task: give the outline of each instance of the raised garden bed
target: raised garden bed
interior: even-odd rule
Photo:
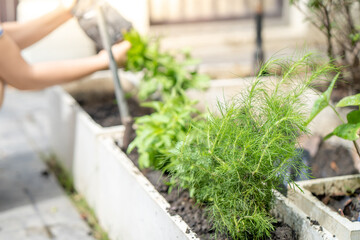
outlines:
[[[196,239],[195,235],[184,221],[177,215],[172,216],[169,212],[170,206],[166,201],[120,149],[114,142],[122,139],[123,130],[122,126],[103,128],[91,118],[64,89],[56,88],[51,90],[49,96],[53,99],[51,104],[57,106],[53,118],[53,136],[67,136],[61,139],[73,139],[74,143],[73,154],[69,153],[70,158],[59,158],[63,163],[73,174],[76,188],[86,197],[89,203],[95,210],[104,228],[108,231],[111,238],[138,239]],[[295,229],[300,239],[308,239],[309,232],[318,239],[330,239],[328,234],[315,225],[293,206],[279,195],[274,213],[277,217]],[[220,99],[225,96],[230,97],[237,92],[235,88],[244,88],[244,84],[238,81],[224,80],[224,87],[221,87],[221,80],[217,80],[215,88],[211,88],[205,95]],[[55,152],[61,152],[61,148],[55,147],[65,143],[56,138],[52,141],[58,144],[53,144]],[[223,89],[230,89],[231,93],[225,93]],[[70,130],[64,126],[74,126]],[[218,92],[217,96],[211,92]],[[298,224],[301,218],[302,224]],[[60,102],[53,102],[60,99]]]
[[[318,222],[323,228],[327,230],[338,239],[354,240],[360,239],[360,221],[351,222],[347,217],[341,215],[333,209],[326,205],[315,196],[322,196],[328,198],[335,195],[336,196],[346,195],[350,192],[355,192],[360,186],[360,175],[356,175],[353,175],[318,179],[303,181],[298,183],[303,190],[303,193],[297,189],[289,189],[288,198],[306,214],[312,219]]]
[[[97,164],[95,159],[98,137],[115,132],[121,131],[125,128],[119,124],[111,127],[103,127],[96,123],[83,109],[71,94],[75,95],[84,96],[90,99],[99,99],[106,94],[112,94],[114,90],[110,71],[101,71],[90,76],[75,83],[66,85],[67,92],[61,87],[55,87],[51,88],[47,91],[51,132],[50,142],[53,152],[57,158],[67,170],[73,174],[76,187],[87,199],[90,204],[95,205],[95,199],[97,194],[93,186],[97,184],[91,177],[96,169]],[[125,90],[130,92],[133,88],[133,84],[131,83],[136,76],[120,71],[122,78],[122,84]]]

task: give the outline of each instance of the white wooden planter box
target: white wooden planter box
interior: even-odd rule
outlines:
[[[360,222],[351,222],[351,221],[332,210],[315,197],[312,193],[319,195],[322,194],[329,194],[342,192],[343,194],[348,189],[355,189],[360,187],[360,175],[350,175],[348,176],[344,176],[327,178],[310,180],[298,182],[298,185],[303,189],[303,193],[297,189],[289,189],[288,198],[310,218],[318,221],[322,227],[323,227],[338,239],[343,240],[360,240]]]
[[[114,138],[104,137],[100,137],[98,149],[98,170],[97,175],[98,187],[98,197],[97,201],[96,212],[101,224],[108,233],[111,239],[119,239],[136,240],[140,239],[155,240],[162,240],[177,239],[181,240],[198,239],[185,222],[177,215],[171,216],[167,210],[170,206],[168,202],[157,192],[155,188],[143,175],[127,156],[120,149],[115,143]],[[121,140],[123,135],[119,131],[115,136]]]
[[[296,233],[299,240],[336,240],[337,238],[333,236],[330,232],[325,229],[320,225],[315,225],[312,223],[312,219],[308,217],[305,213],[292,202],[287,198],[280,194],[281,193],[276,192],[275,194],[276,196],[274,204],[274,209],[271,210],[272,215],[283,222],[289,225]]]
[[[65,168],[73,175],[75,186],[87,199],[89,203],[95,206],[95,199],[97,194],[93,186],[97,183],[91,177],[95,170],[96,166],[96,154],[97,138],[106,134],[124,130],[122,126],[117,126],[104,128],[95,122],[80,106],[70,93],[75,94],[87,94],[89,98],[93,94],[104,94],[114,92],[113,82],[109,71],[100,71],[88,77],[63,87],[54,87],[47,90],[49,106],[49,113],[51,132],[50,139],[50,143],[53,152]],[[125,91],[132,91],[134,86],[131,82],[138,76],[120,71],[122,85]]]
[[[120,149],[115,143],[115,140],[121,141],[123,132],[120,131],[114,134],[100,137],[98,141],[98,162],[97,173],[89,177],[94,178],[96,175],[97,183],[98,195],[96,211],[102,225],[108,232],[112,239],[140,239],[157,240],[180,239],[198,239],[185,222],[183,222],[179,216],[170,216],[167,210],[170,205],[157,191],[153,185],[148,181],[133,163]],[[325,230],[322,230],[320,226],[313,225],[303,212],[287,199],[278,193],[276,193],[275,207],[272,211],[273,215],[293,228],[300,240],[306,240],[313,239],[317,240],[324,239],[328,240],[333,239],[332,235]]]
[[[103,128],[92,119],[64,89],[60,88],[55,88],[48,91],[51,100],[53,98],[51,113],[51,142],[52,150],[56,156],[58,161],[72,174],[76,189],[83,194],[91,205],[95,207],[96,198],[98,194],[95,186],[98,182],[93,177],[97,169],[97,155],[98,137],[123,130],[124,126],[116,126],[107,128]]]
[[[100,71],[74,83],[64,85],[64,88],[59,86],[50,88],[47,91],[47,99],[49,103],[49,115],[51,127],[51,137],[50,142],[53,151],[58,158],[71,173],[72,170],[75,147],[75,138],[77,126],[78,126],[76,118],[78,114],[82,117],[83,121],[86,121],[89,128],[93,128],[97,134],[101,134],[103,131],[107,133],[107,130],[96,123],[91,119],[85,120],[87,115],[82,109],[70,93],[77,94],[88,94],[91,98],[90,92],[94,94],[114,92],[113,82],[112,81],[110,71]],[[122,80],[122,84],[125,91],[131,91],[135,88],[133,82],[137,81],[138,75],[119,71]]]
[[[155,189],[152,184],[148,181],[120,149],[116,145],[114,139],[121,140],[124,132],[124,126],[104,128],[93,121],[90,117],[77,103],[73,97],[62,88],[57,87],[49,90],[48,94],[51,107],[50,115],[52,127],[52,144],[54,152],[62,163],[73,175],[75,186],[78,191],[85,196],[86,200],[95,211],[100,220],[101,224],[113,240],[118,239],[134,240],[143,239],[155,240],[184,239],[197,239],[186,223],[178,216],[171,216],[167,211],[169,204]],[[276,216],[295,229],[301,239],[332,239],[330,234],[320,230],[315,226],[311,225],[305,214],[286,199],[278,195],[276,207],[273,211]],[[234,80],[217,80],[212,83],[210,89],[202,96],[195,93],[196,98],[201,97],[204,101],[199,104],[199,109],[215,104],[216,99],[228,99],[235,95],[249,84],[249,80],[241,82],[242,78]],[[106,85],[113,80],[94,74],[90,79],[83,81],[92,83],[88,85],[80,83],[67,87],[68,91],[86,91],[96,85],[99,91],[106,91]]]
[[[76,189],[84,196],[89,204],[95,211],[102,225],[112,239],[149,239],[160,240],[177,239],[181,240],[190,239],[197,239],[184,221],[178,216],[171,216],[167,211],[169,205],[119,148],[114,144],[114,139],[108,136],[117,136],[121,141],[124,130],[123,126],[104,128],[95,123],[89,116],[63,88],[54,88],[49,91],[49,98],[53,100],[53,106],[51,120],[53,126],[52,145],[57,158],[70,170],[73,176]]]

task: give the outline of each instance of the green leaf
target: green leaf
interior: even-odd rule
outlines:
[[[172,144],[171,137],[167,135],[163,135],[161,138],[162,141],[168,149],[169,148],[173,145]]]
[[[137,144],[137,142],[136,141],[132,141],[129,145],[127,150],[127,154],[131,153],[135,148]]]
[[[152,119],[153,123],[155,121],[161,123],[167,123],[171,120],[170,119],[168,116],[160,114],[152,114]]]
[[[329,139],[330,137],[334,136],[334,133],[333,132],[329,134],[324,137],[324,141]]]
[[[347,115],[347,119],[348,123],[352,124],[356,124],[360,123],[360,112],[359,110],[355,110],[351,112]]]
[[[306,123],[307,126],[323,109],[329,105],[330,97],[333,89],[338,78],[340,74],[339,72],[333,79],[327,90],[321,94],[319,98],[315,101],[312,111]]]
[[[356,124],[343,124],[336,127],[332,134],[347,140],[355,141],[356,140],[359,138],[358,132],[360,128],[360,123]]]
[[[360,106],[360,94],[356,94],[356,95],[345,97],[339,101],[337,105],[335,106],[338,107],[355,106]]]
[[[139,167],[142,168],[148,168],[150,165],[150,160],[149,153],[146,152],[142,152],[144,153],[140,154],[139,159]]]
[[[161,108],[163,105],[163,103],[158,101],[154,101],[150,102],[145,102],[141,103],[141,106],[144,107],[152,108],[157,111],[159,112]]]

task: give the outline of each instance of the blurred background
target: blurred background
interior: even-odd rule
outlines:
[[[152,36],[158,36],[162,38],[161,44],[164,49],[178,49],[189,48],[194,56],[202,61],[201,70],[211,75],[212,78],[229,78],[253,75],[255,63],[259,60],[265,60],[275,55],[293,54],[297,50],[305,48],[312,51],[324,49],[325,37],[306,20],[304,16],[296,7],[290,5],[288,0],[170,0],[107,0],[110,4],[117,8],[121,14],[134,23],[135,28],[141,33]],[[74,18],[37,44],[25,50],[23,54],[28,61],[33,62],[81,57],[94,54],[95,48],[93,44],[81,30]],[[0,0],[0,13],[1,21],[25,21],[43,14],[55,8],[59,4],[59,0]]]

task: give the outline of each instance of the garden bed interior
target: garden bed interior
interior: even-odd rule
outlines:
[[[348,239],[355,240],[360,239],[360,222],[358,221],[359,205],[359,199],[353,194],[351,198],[351,193],[355,193],[360,187],[360,174],[352,175],[318,179],[306,181],[298,182],[299,186],[303,189],[303,192],[297,189],[289,189],[288,198],[292,201],[305,213],[311,218],[317,220],[319,224],[329,231],[339,239]],[[331,196],[337,196],[339,200],[348,201],[354,201],[353,210],[357,213],[355,221],[350,220],[352,216],[347,217],[340,214],[332,208],[323,203],[329,203],[329,200],[321,201],[317,198],[321,197],[322,199],[326,198],[330,200]],[[342,207],[347,204],[341,203]],[[343,196],[349,196],[348,199]]]

